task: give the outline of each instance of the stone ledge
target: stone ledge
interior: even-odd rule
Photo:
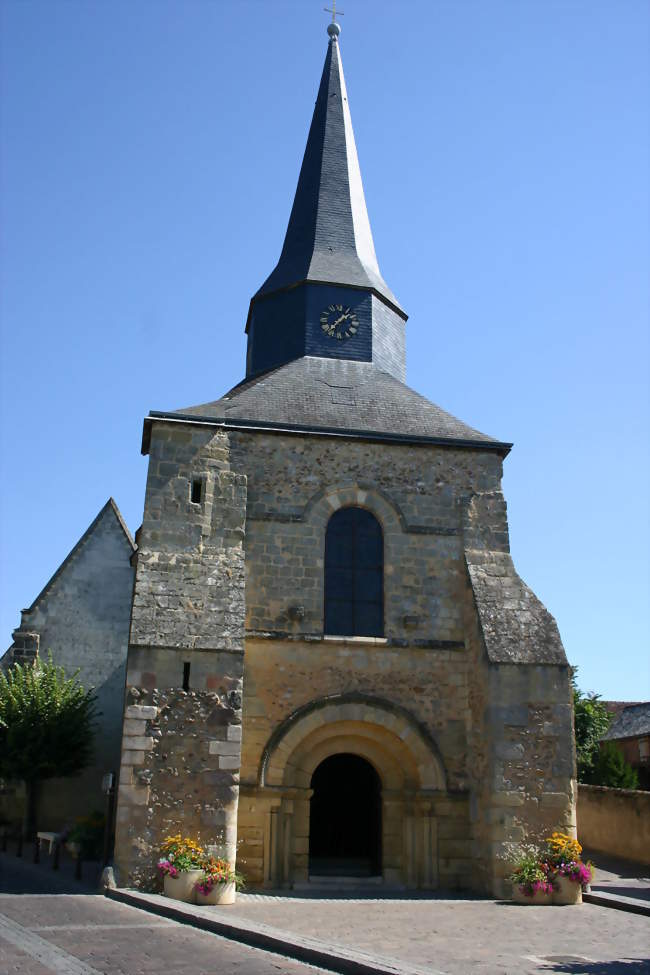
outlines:
[[[461,640],[443,640],[412,638],[414,639],[387,637],[382,638],[374,637],[331,636],[320,633],[308,632],[297,633],[293,631],[277,630],[248,630],[245,634],[245,639],[253,639],[298,642],[321,643],[325,642],[349,645],[376,645],[392,649],[429,650],[465,650],[465,642]]]

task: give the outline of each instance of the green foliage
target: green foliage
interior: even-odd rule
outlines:
[[[612,741],[600,742],[611,724],[612,716],[596,693],[586,695],[578,688],[576,679],[577,669],[573,667],[571,677],[573,694],[578,781],[582,783],[620,788],[636,789],[638,785],[638,774],[625,760],[619,748]]]
[[[620,749],[611,741],[607,741],[602,744],[589,779],[589,784],[608,786],[613,788],[634,789],[638,788],[638,774],[625,759]]]
[[[90,816],[78,818],[67,836],[67,841],[78,843],[81,849],[81,855],[83,859],[96,859],[101,856],[103,845],[105,826],[105,815],[100,811],[94,811]]]
[[[529,846],[520,848],[519,855],[515,863],[513,871],[509,878],[526,896],[531,896],[538,891],[545,893],[550,893],[552,889],[552,882],[549,877],[549,869],[540,852],[534,847]]]
[[[95,696],[92,690],[86,691],[77,679],[77,672],[67,679],[63,668],[55,666],[50,656],[45,663],[38,658],[34,666],[15,664],[5,673],[0,673],[0,777],[34,783],[47,778],[76,775],[91,762],[95,715]]]
[[[608,730],[612,717],[597,694],[586,695],[578,688],[576,680],[577,668],[573,668],[571,678],[573,690],[573,695],[578,781],[583,783],[592,782],[591,778],[600,752],[600,740]]]
[[[523,853],[517,861],[510,878],[512,882],[522,885],[529,885],[538,880],[545,880],[546,877],[541,867],[541,858],[538,851],[533,850]]]

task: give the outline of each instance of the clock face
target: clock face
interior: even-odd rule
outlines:
[[[339,304],[331,304],[322,311],[320,318],[320,324],[323,331],[327,336],[339,340],[347,339],[353,336],[357,331],[359,327],[359,321],[354,311],[349,307]]]

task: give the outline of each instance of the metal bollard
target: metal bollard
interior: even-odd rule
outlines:
[[[60,846],[60,842],[56,841],[54,850],[54,854],[52,862],[52,870],[59,870]]]
[[[34,843],[33,864],[40,864],[40,852],[41,840],[37,837]]]

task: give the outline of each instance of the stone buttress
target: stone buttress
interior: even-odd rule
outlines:
[[[226,433],[157,423],[152,432],[143,524],[138,536],[138,549],[126,681],[126,697],[118,796],[115,856],[120,884],[142,886],[151,882],[161,842],[170,833],[183,832],[235,862],[242,703],[244,593],[244,549],[246,478],[230,469],[230,440]]]

